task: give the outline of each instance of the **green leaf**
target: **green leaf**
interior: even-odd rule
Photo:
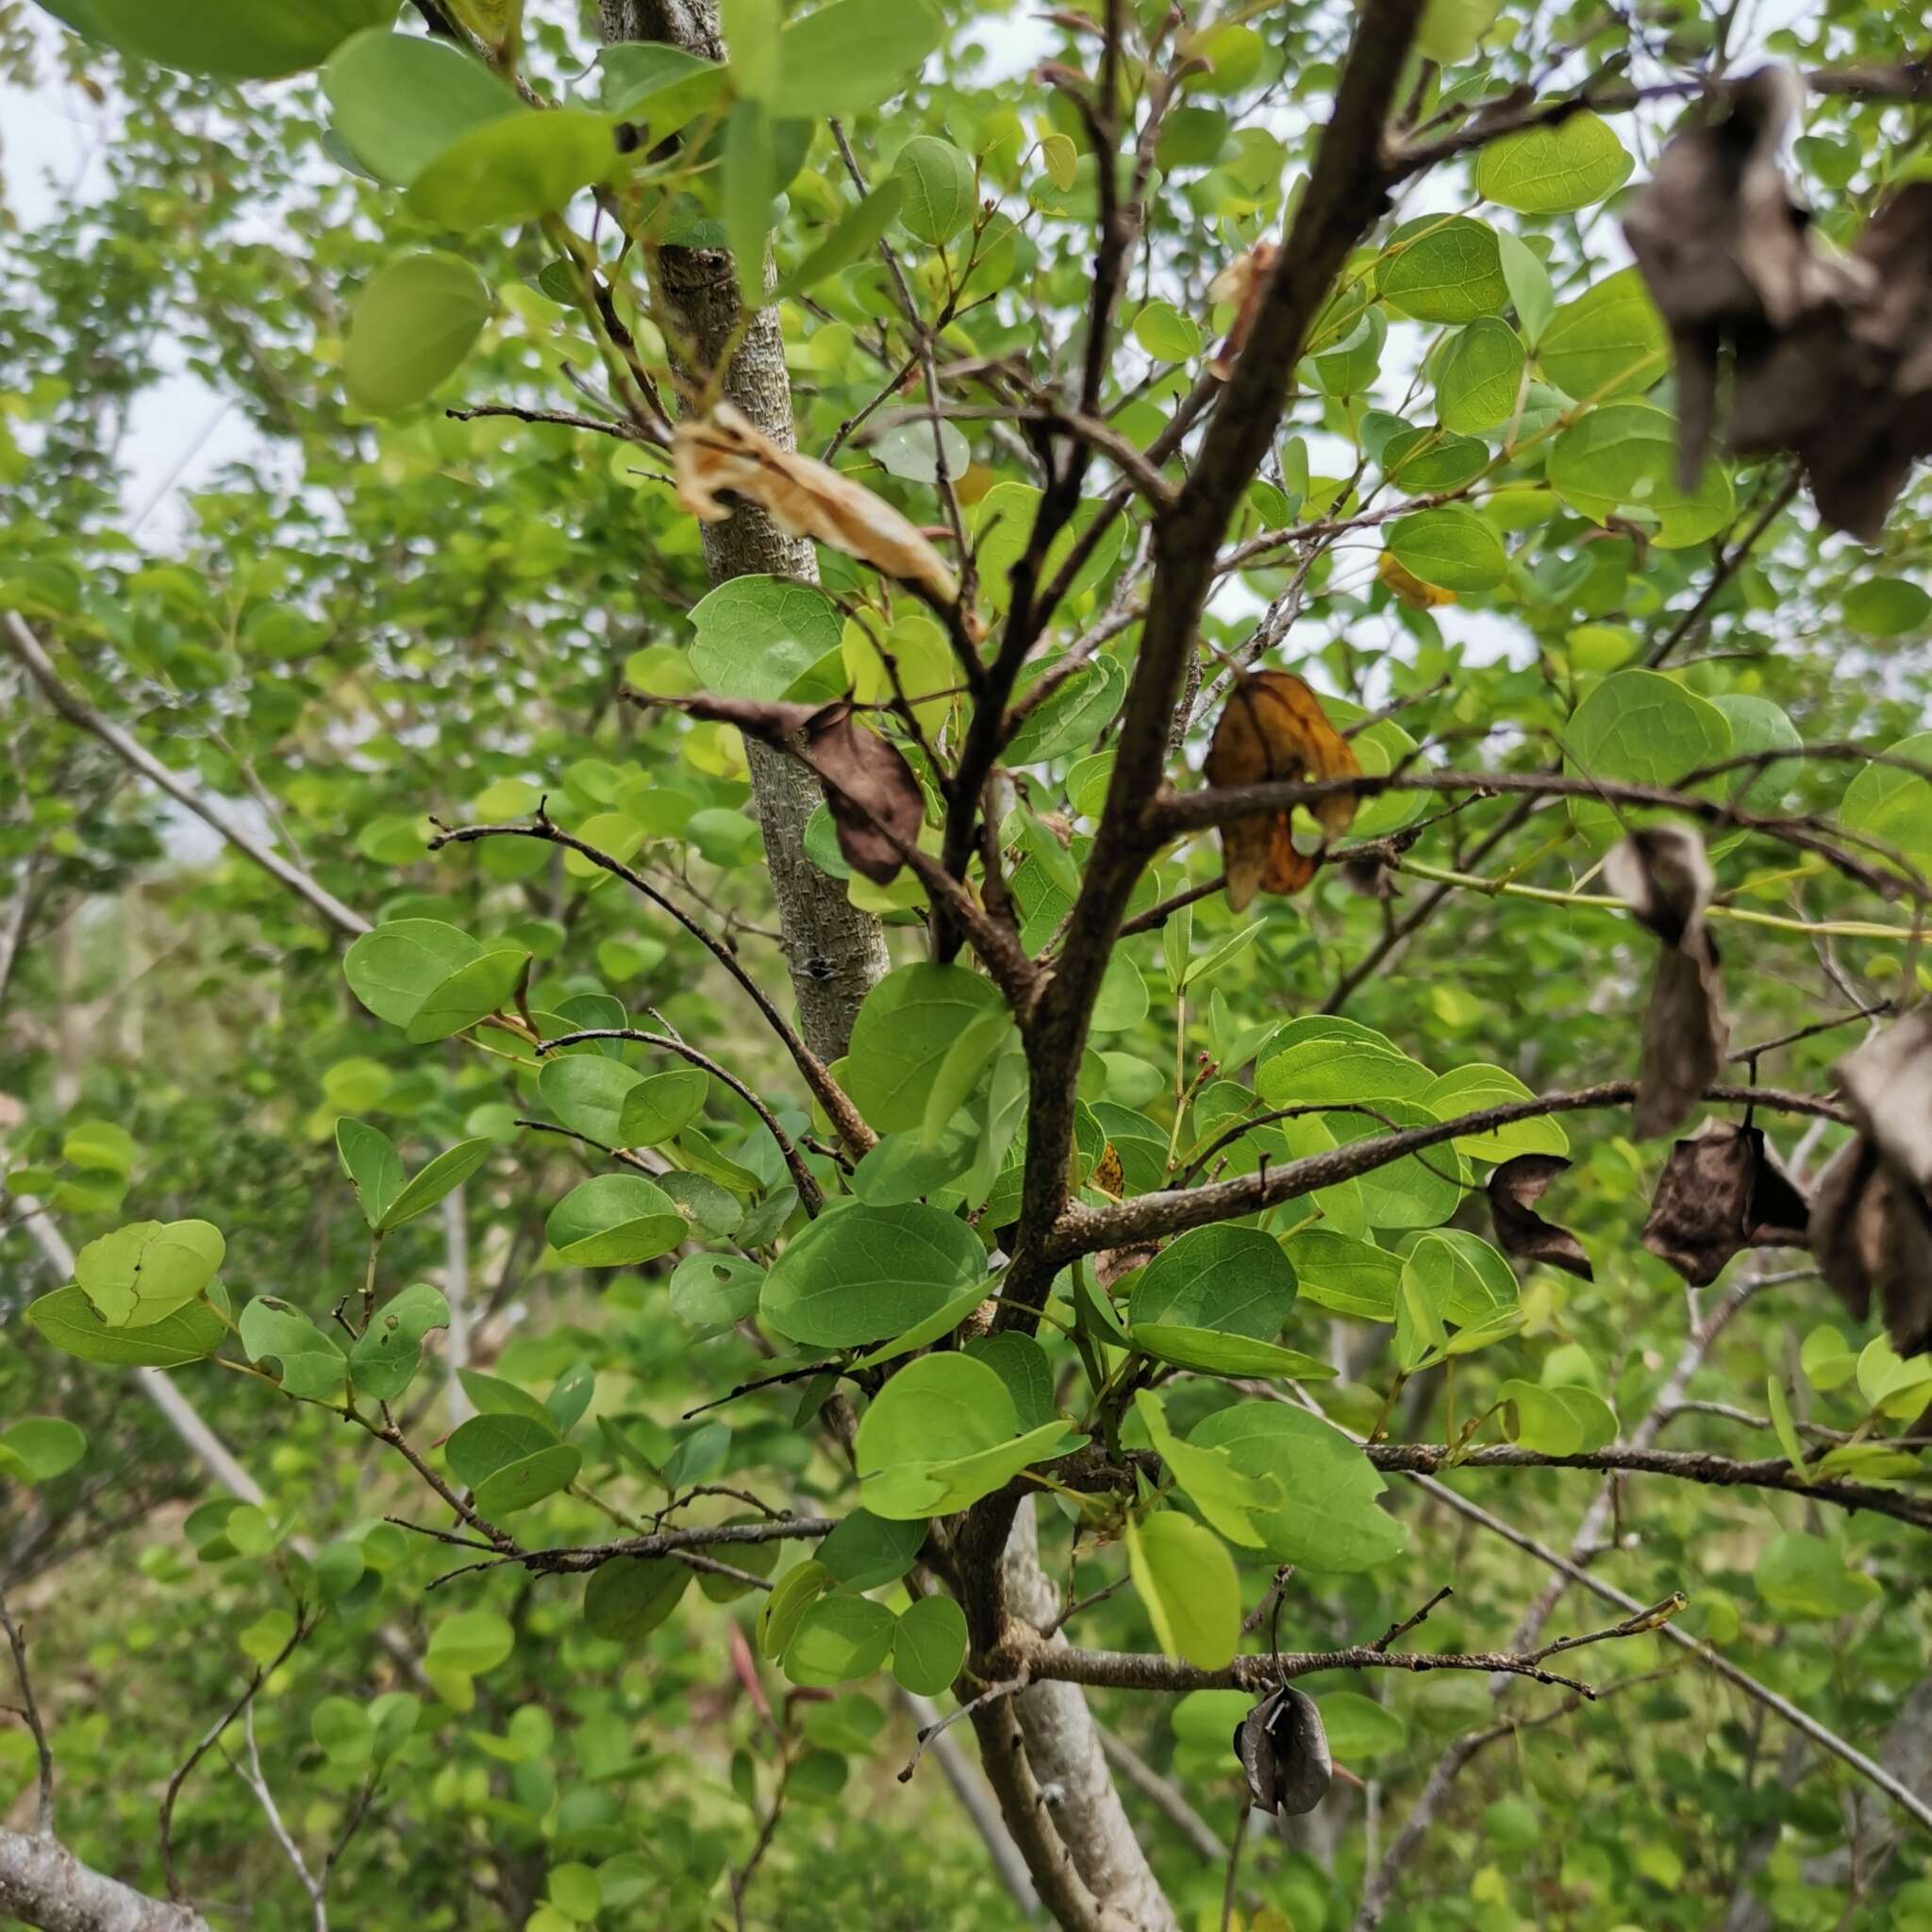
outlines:
[[[979,1012],[958,1031],[939,1063],[928,1087],[920,1130],[921,1142],[929,1149],[937,1146],[960,1108],[966,1104],[988,1067],[1016,1029],[1009,1011],[1002,1006]]]
[[[1474,176],[1476,192],[1483,198],[1524,213],[1545,214],[1574,211],[1606,198],[1627,179],[1635,163],[1609,126],[1597,114],[1583,108],[1552,125],[1501,137],[1478,149]]]
[[[919,1357],[897,1372],[871,1402],[854,1441],[863,1505],[873,1514],[891,1520],[910,1520],[957,1511],[1004,1485],[1027,1465],[1082,1440],[1057,1421],[1022,1435],[1011,1394],[997,1373],[981,1361],[956,1353]]]
[[[1444,427],[1456,433],[1472,435],[1497,428],[1507,423],[1515,409],[1527,357],[1516,331],[1500,318],[1485,316],[1470,324],[1450,339],[1431,360],[1439,420]]]
[[[130,1224],[90,1242],[80,1250],[75,1264],[76,1282],[106,1324],[114,1327],[136,1328],[153,1325],[196,1299],[220,1268],[225,1251],[222,1232],[205,1221],[186,1220],[165,1224],[152,1221]]]
[[[1774,1375],[1767,1378],[1766,1396],[1769,1414],[1779,1443],[1794,1474],[1807,1481],[1810,1479],[1809,1470],[1802,1442],[1798,1435],[1788,1393],[1782,1382]]]
[[[596,1054],[568,1053],[547,1058],[538,1077],[538,1096],[562,1125],[609,1148],[632,1144],[621,1138],[626,1099],[644,1081],[644,1075],[621,1062]],[[691,1070],[702,1087],[704,1075],[695,1069]]]
[[[1011,600],[1010,571],[1026,551],[1041,498],[1041,490],[1024,483],[1005,481],[996,484],[979,501],[974,513],[973,539],[979,560],[982,594],[992,607],[1003,610]],[[1126,520],[1113,517],[1074,575],[1069,591],[1075,600],[1096,587],[1117,561],[1125,539]],[[1106,508],[1102,499],[1085,498],[1049,547],[1038,581],[1041,585],[1054,581],[1076,544]],[[1023,728],[1022,739],[1037,721],[1037,716]],[[1008,762],[1024,762],[1008,751]]]
[[[928,1097],[957,1040],[974,1021],[989,1013],[1008,1013],[1002,996],[986,977],[959,965],[921,961],[892,971],[869,991],[854,1025],[845,1067],[845,1089],[867,1121],[881,1134],[924,1126]]]
[[[1417,31],[1416,47],[1424,57],[1446,68],[1470,58],[1500,11],[1500,0],[1426,0]]]
[[[831,1571],[820,1561],[808,1559],[788,1572],[766,1596],[757,1620],[756,1632],[759,1654],[774,1661],[784,1656],[807,1609],[835,1583]],[[924,1525],[920,1525],[923,1540]]]
[[[1524,1448],[1542,1454],[1562,1456],[1591,1453],[1614,1440],[1618,1422],[1610,1406],[1592,1391],[1578,1387],[1547,1388],[1516,1377],[1502,1383],[1496,1396],[1504,1407],[1504,1427],[1510,1440]]]
[[[1418,1103],[1443,1121],[1531,1098],[1531,1090],[1507,1070],[1486,1063],[1457,1067],[1441,1075],[1415,1096]],[[1522,1122],[1482,1133],[1459,1136],[1450,1144],[1469,1158],[1498,1163],[1526,1153],[1568,1154],[1570,1142],[1566,1132],[1556,1119],[1545,1117]]]
[[[719,14],[737,91],[741,99],[770,105],[775,92],[780,70],[779,35],[781,23],[778,0],[720,0]]]
[[[727,696],[767,701],[781,699],[803,675],[841,643],[842,619],[829,597],[816,587],[772,575],[751,575],[728,580],[703,597],[690,614],[695,634],[689,659],[707,691]]]
[[[485,122],[526,111],[513,92],[477,58],[450,41],[375,28],[357,34],[338,47],[323,74],[323,87],[333,110],[333,126],[357,158],[376,177],[406,188],[442,149]]]
[[[1537,361],[1546,378],[1572,398],[1607,398],[1646,391],[1661,377],[1669,364],[1668,333],[1637,269],[1628,267],[1594,284],[1580,296],[1558,307],[1537,342]]]
[[[791,1240],[767,1275],[759,1306],[768,1323],[795,1341],[822,1348],[852,1347],[897,1335],[953,1302],[987,1274],[986,1251],[973,1231],[955,1216],[917,1202],[883,1208],[856,1202],[835,1205]]]
[[[1135,316],[1131,329],[1137,343],[1158,361],[1191,361],[1201,351],[1203,335],[1198,325],[1166,302],[1156,301],[1144,305]]]
[[[1857,1372],[1857,1356],[1838,1329],[1827,1323],[1814,1327],[1806,1336],[1800,1351],[1800,1366],[1812,1386],[1822,1391],[1829,1392],[1851,1381]]]
[[[1374,1244],[1322,1227],[1302,1228],[1287,1238],[1283,1245],[1297,1272],[1300,1299],[1339,1313],[1382,1322],[1395,1320],[1395,1298],[1403,1265],[1400,1257]]]
[[[1753,1579],[1759,1596],[1774,1615],[1786,1622],[1826,1621],[1857,1613],[1882,1596],[1882,1587],[1875,1578],[1848,1568],[1840,1552],[1823,1538],[1798,1533],[1787,1533],[1774,1538],[1757,1561]]]
[[[1136,1324],[1126,1331],[1130,1345],[1159,1360],[1208,1374],[1253,1376],[1289,1376],[1304,1379],[1325,1379],[1337,1374],[1333,1366],[1303,1352],[1238,1334],[1173,1324]]]
[[[1498,229],[1499,258],[1523,337],[1533,346],[1538,343],[1553,316],[1556,305],[1549,273],[1541,258],[1516,235]]]
[[[238,1324],[241,1341],[251,1362],[275,1364],[283,1391],[291,1398],[341,1407],[347,1399],[348,1362],[340,1345],[305,1314],[278,1297],[257,1296],[242,1311]]]
[[[1201,1447],[1226,1449],[1237,1469],[1257,1479],[1274,1477],[1288,1499],[1282,1508],[1257,1520],[1267,1556],[1274,1561],[1303,1563],[1311,1569],[1347,1573],[1365,1571],[1400,1554],[1407,1541],[1404,1527],[1374,1506],[1384,1482],[1358,1448],[1319,1417],[1287,1404],[1245,1401],[1217,1412],[1195,1427],[1188,1440]]]
[[[1225,1449],[1199,1447],[1176,1437],[1168,1425],[1160,1398],[1151,1390],[1137,1391],[1133,1403],[1155,1450],[1178,1486],[1189,1495],[1209,1524],[1228,1541],[1247,1548],[1261,1548],[1264,1540],[1256,1524],[1257,1516],[1276,1512],[1286,1500],[1277,1481],[1272,1476],[1257,1478],[1240,1472]]]
[[[897,1619],[887,1606],[858,1595],[837,1592],[817,1597],[806,1607],[783,1656],[782,1668],[794,1683],[808,1687],[826,1687],[869,1676],[884,1663],[892,1648]]]
[[[1396,228],[1377,262],[1377,291],[1391,307],[1416,321],[1457,324],[1501,313],[1510,299],[1494,232],[1490,226],[1468,216],[1422,216]]]
[[[966,1291],[911,1326],[857,1357],[851,1366],[857,1371],[881,1366],[947,1336],[994,1291],[995,1282],[975,1280]]]
[[[773,218],[773,182],[777,163],[772,124],[759,101],[748,97],[735,104],[726,122],[720,196],[724,227],[736,272],[741,307],[747,312],[761,307],[765,299],[767,240]]]
[[[1922,629],[1932,615],[1932,596],[1922,586],[1903,577],[1867,577],[1848,588],[1840,603],[1846,623],[1856,630],[1872,637],[1889,638]]]
[[[438,1155],[410,1179],[388,1208],[377,1226],[385,1234],[435,1206],[479,1169],[495,1150],[496,1142],[487,1137],[462,1141]]]
[[[60,1158],[78,1169],[113,1173],[125,1180],[130,1177],[141,1155],[139,1145],[125,1130],[113,1123],[96,1120],[77,1122],[62,1138]]]
[[[924,1520],[890,1521],[860,1507],[844,1517],[819,1545],[817,1559],[832,1578],[853,1591],[861,1592],[896,1581],[910,1569],[925,1541],[928,1530]]]
[[[493,308],[491,291],[470,262],[444,252],[419,252],[393,258],[373,275],[358,298],[351,319],[343,367],[346,393],[356,407],[375,416],[395,416],[422,403],[464,361]]]
[[[491,951],[458,968],[427,993],[406,1026],[406,1038],[412,1043],[426,1043],[456,1035],[505,1008],[515,992],[532,956],[514,947]]]
[[[853,113],[883,102],[916,80],[921,64],[939,43],[941,24],[925,0],[837,0],[790,21],[777,38],[777,76],[772,101],[774,113],[809,119]],[[741,58],[734,42],[734,59]]]
[[[1860,767],[1846,788],[1838,816],[1846,830],[1865,835],[1897,850],[1908,863],[1921,870],[1932,869],[1932,781],[1900,766],[1873,762]],[[1890,756],[1932,768],[1932,731],[1908,737],[1886,748]]]
[[[724,92],[729,78],[727,67],[675,47],[656,42],[625,42],[604,46],[599,52],[602,105],[616,117],[643,125],[656,143],[710,109]]]
[[[458,1612],[433,1628],[425,1661],[439,1669],[470,1676],[485,1674],[508,1658],[515,1645],[515,1635],[508,1621],[493,1611],[480,1609]]]
[[[556,1425],[546,1407],[536,1396],[506,1379],[466,1368],[458,1371],[458,1380],[474,1407],[481,1413],[523,1416],[538,1422],[555,1433]]]
[[[406,1392],[420,1365],[422,1344],[429,1330],[449,1326],[450,1311],[443,1294],[430,1284],[416,1283],[407,1287],[377,1310],[364,1333],[350,1349],[350,1378],[357,1392],[375,1401],[395,1401]]]
[[[1620,517],[1654,525],[1651,541],[1662,550],[1689,547],[1711,538],[1731,523],[1735,509],[1730,475],[1721,463],[1707,462],[1697,484],[1687,492],[1676,480],[1676,427],[1669,413],[1641,402],[1617,402],[1593,409],[1558,436],[1550,453],[1547,474],[1550,485],[1566,505],[1601,525]]]
[[[1783,708],[1767,698],[1749,693],[1721,693],[1710,700],[1729,724],[1733,757],[1787,749],[1802,750],[1802,737]],[[1792,788],[1803,768],[1800,760],[1795,758],[1766,764],[1753,775],[1747,768],[1710,781],[1707,789],[1757,810],[1772,810]]]
[[[684,1257],[674,1272],[668,1288],[672,1310],[686,1322],[704,1326],[723,1326],[752,1314],[757,1308],[765,1271],[759,1264],[741,1256],[703,1252]]]
[[[396,1026],[407,1027],[431,993],[459,969],[483,957],[483,947],[466,934],[441,921],[411,918],[384,923],[354,941],[343,958],[343,973],[353,992],[372,1013]]]
[[[580,190],[614,172],[619,159],[609,117],[581,108],[562,107],[541,112],[528,110],[477,125],[440,151],[416,175],[405,197],[410,212],[430,223],[458,231],[530,222],[561,209]]]
[[[192,1302],[156,1322],[137,1328],[110,1327],[101,1318],[83,1291],[75,1284],[37,1299],[27,1307],[27,1321],[53,1345],[83,1360],[112,1366],[173,1368],[206,1358],[219,1350],[229,1330],[218,1313],[206,1304]]]
[[[595,1636],[632,1646],[669,1618],[696,1573],[688,1565],[670,1557],[645,1558],[621,1557],[593,1570],[586,1588],[583,1608],[584,1625]]]
[[[895,158],[891,178],[901,186],[900,219],[910,234],[932,246],[941,246],[966,225],[974,211],[974,183],[973,168],[967,157],[948,142],[922,134],[908,142]],[[857,0],[843,0],[843,4],[857,4]]]
[[[366,1220],[372,1230],[379,1226],[383,1216],[405,1185],[405,1173],[398,1151],[386,1134],[363,1123],[344,1116],[337,1121],[336,1141],[340,1159],[346,1175],[351,1179]]]
[[[1482,1322],[1518,1303],[1518,1286],[1514,1273],[1505,1257],[1482,1238],[1463,1230],[1451,1228],[1425,1232],[1415,1241],[1405,1265],[1424,1272],[1430,1278],[1433,1300],[1444,1318],[1464,1326]]]
[[[276,77],[319,65],[348,35],[375,25],[388,25],[393,11],[388,0],[281,0],[272,7],[256,0],[170,0],[168,5],[149,4],[149,0],[85,0],[85,20],[89,29],[132,56],[193,74],[212,75],[230,79]]]
[[[563,1261],[579,1267],[632,1266],[668,1251],[687,1239],[687,1224],[669,1196],[640,1174],[607,1174],[592,1177],[575,1188],[552,1210],[545,1226],[546,1239]]]
[[[555,1426],[522,1415],[480,1414],[462,1424],[450,1437],[445,1451],[451,1471],[475,1492],[476,1507],[486,1516],[505,1515],[530,1506],[566,1488],[581,1470],[581,1452],[574,1445],[558,1441]]]
[[[1399,1715],[1359,1692],[1329,1691],[1316,1700],[1333,1758],[1351,1765],[1402,1749],[1407,1740],[1407,1727]]]
[[[87,1440],[83,1431],[71,1422],[57,1417],[29,1417],[14,1423],[0,1432],[0,1472],[16,1481],[31,1484],[56,1479],[78,1463],[86,1453]]]
[[[1241,1605],[1239,1578],[1225,1545],[1208,1529],[1176,1511],[1163,1509],[1138,1523],[1129,1518],[1124,1532],[1130,1575],[1164,1654],[1213,1671],[1224,1668],[1233,1658],[1241,1635]]]
[[[1129,1299],[1128,1321],[1136,1328],[1157,1325],[1219,1330],[1265,1341],[1280,1332],[1293,1305],[1297,1288],[1295,1270],[1277,1241],[1255,1228],[1221,1224],[1188,1230],[1168,1245],[1136,1277]]]
[[[781,299],[796,296],[873,252],[902,209],[906,184],[895,175],[842,214],[829,233],[781,280],[776,296]]]
[[[1722,760],[1732,748],[1728,722],[1715,707],[1657,672],[1635,669],[1617,672],[1595,686],[1571,717],[1565,737],[1566,769],[1597,778],[1667,787],[1697,767]],[[1623,819],[1597,801],[1578,798],[1571,801],[1572,821],[1595,845],[1607,845],[1623,836]]]
[[[1470,511],[1452,506],[1419,512],[1394,521],[1385,530],[1384,546],[1407,569],[1424,583],[1458,594],[1489,591],[1502,580],[1508,561],[1500,540],[1489,525]]]
[[[950,1688],[963,1667],[968,1646],[968,1629],[962,1609],[949,1597],[932,1595],[916,1600],[899,1615],[893,1634],[891,1670],[894,1679],[906,1690],[917,1695],[937,1696]]]

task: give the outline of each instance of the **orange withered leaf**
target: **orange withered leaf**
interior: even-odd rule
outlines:
[[[1237,310],[1227,336],[1208,367],[1210,375],[1217,380],[1226,380],[1253,327],[1268,280],[1278,258],[1278,247],[1273,242],[1261,241],[1222,269],[1208,290],[1210,302],[1232,305]]]
[[[925,537],[890,503],[827,465],[777,444],[728,403],[719,402],[707,416],[679,423],[673,437],[673,462],[678,504],[702,522],[722,523],[732,511],[718,497],[728,491],[762,506],[786,533],[811,538],[858,558],[891,577],[927,588],[941,603],[955,603],[958,593],[954,573]]]
[[[1454,604],[1457,601],[1454,592],[1424,582],[1400,562],[1391,551],[1383,550],[1377,558],[1377,576],[1397,599],[1411,609],[1425,610]]]
[[[1229,787],[1355,776],[1362,770],[1354,750],[1330,723],[1310,687],[1291,673],[1264,671],[1238,677],[1217,723],[1206,763],[1206,774],[1213,787]],[[1287,895],[1307,885],[1320,859],[1298,851],[1292,841],[1289,809],[1232,821],[1222,827],[1228,906],[1239,911],[1259,891]],[[1358,800],[1352,794],[1337,793],[1318,800],[1311,809],[1328,839],[1338,838],[1354,819]]]

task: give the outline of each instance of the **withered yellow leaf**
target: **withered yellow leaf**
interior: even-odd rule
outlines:
[[[1291,673],[1265,671],[1238,677],[1215,727],[1205,773],[1213,787],[1237,787],[1274,781],[1300,781],[1357,775],[1362,768],[1352,747],[1329,721],[1308,685]],[[1292,841],[1289,808],[1230,822],[1222,827],[1228,905],[1238,911],[1259,891],[1286,896],[1301,889],[1314,876],[1320,859],[1297,850]],[[1352,794],[1339,793],[1317,800],[1312,812],[1329,839],[1340,837],[1354,818],[1358,801]]]
[[[1378,557],[1377,576],[1399,601],[1413,609],[1425,610],[1455,603],[1457,599],[1453,591],[1426,583],[1403,565],[1391,551],[1384,550]]]

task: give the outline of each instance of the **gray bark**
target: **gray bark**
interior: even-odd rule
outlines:
[[[0,1914],[44,1932],[211,1932],[206,1920],[193,1909],[151,1897],[88,1867],[55,1840],[0,1829]]]
[[[753,802],[759,824],[805,1040],[818,1057],[830,1062],[844,1054],[858,1007],[891,964],[880,921],[852,906],[843,891],[810,863],[803,846],[804,827],[822,798],[818,783],[800,764],[773,748],[747,741]],[[716,364],[740,319],[740,304],[733,258],[724,251],[664,248],[656,258],[656,292],[704,365]],[[795,445],[791,401],[777,312],[768,306],[753,317],[726,372],[721,392],[759,428],[787,449]],[[787,536],[765,511],[743,503],[726,522],[703,526],[708,571],[714,585],[744,574],[773,574],[817,582],[816,555],[810,540]],[[723,58],[715,8],[703,0],[599,0],[604,38],[661,41],[708,58]],[[696,372],[679,371],[681,392]]]

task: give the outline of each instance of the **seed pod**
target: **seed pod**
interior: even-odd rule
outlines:
[[[1283,1685],[1257,1703],[1233,1732],[1233,1746],[1254,1804],[1279,1818],[1306,1813],[1321,1803],[1333,1780],[1333,1765],[1320,1711],[1313,1699],[1291,1685]]]

